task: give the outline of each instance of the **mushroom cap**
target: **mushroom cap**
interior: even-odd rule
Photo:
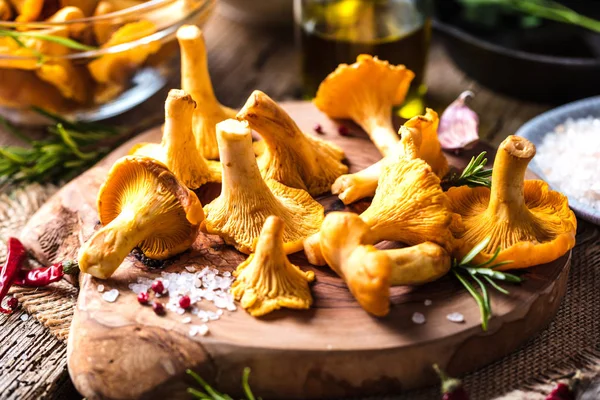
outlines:
[[[138,245],[148,258],[158,259],[165,259],[186,250],[195,240],[199,226],[204,217],[202,205],[194,193],[185,187],[168,169],[165,165],[149,157],[137,156],[125,156],[115,162],[98,194],[98,211],[101,224],[106,225],[123,213],[144,214],[152,219],[153,234]]]
[[[427,107],[425,116],[418,115],[408,120],[403,127],[416,129],[420,131],[422,136],[421,143],[419,147],[419,157],[426,161],[432,168],[433,172],[441,178],[445,176],[449,169],[448,161],[442,151],[437,132],[439,124],[439,119],[438,114],[433,110]]]
[[[483,187],[470,188],[466,187],[451,188],[447,193],[453,211],[461,215],[464,226],[464,231],[455,233],[460,241],[455,252],[459,256],[466,254],[471,247],[490,236],[490,240],[486,248],[475,258],[475,262],[484,262],[500,249],[496,262],[512,261],[498,268],[503,270],[529,267],[550,262],[562,256],[574,246],[577,222],[574,214],[569,208],[566,196],[550,189],[547,183],[539,180],[524,180],[526,169],[536,150],[534,145],[526,139],[516,136],[509,136],[499,146],[494,163],[491,189]]]
[[[250,255],[245,261],[240,264],[234,273],[236,280],[232,285],[231,292],[241,304],[254,317],[262,316],[282,307],[297,309],[308,309],[313,302],[308,283],[314,280],[314,271],[304,272],[298,267],[290,263],[287,257],[283,239],[284,223],[282,219],[270,215],[266,220],[257,241],[255,253]]]
[[[439,177],[433,172],[431,166],[421,159],[414,156],[414,152],[404,152],[395,156],[395,160],[390,160],[382,166],[378,186],[371,205],[360,215],[380,240],[390,240],[399,241],[409,245],[414,245],[428,241],[438,244],[450,252],[453,246],[453,239],[451,227],[459,224],[459,217],[451,211],[448,198],[442,190]],[[407,149],[415,146],[409,144],[414,141],[410,140],[411,130],[407,130],[401,142],[406,143]]]
[[[403,102],[411,82],[415,74],[403,65],[394,66],[387,62],[366,54],[357,56],[357,61],[352,65],[341,64],[320,84],[314,102],[317,107],[331,118],[348,118],[358,121],[383,111],[388,114],[393,106]]]
[[[255,247],[255,241],[259,236],[262,226],[271,214],[283,219],[285,225],[283,236],[287,254],[298,251],[302,248],[302,242],[305,238],[318,231],[324,217],[324,207],[313,199],[307,191],[288,187],[272,179],[264,181],[261,176],[254,156],[251,139],[251,131],[247,123],[230,119],[217,124],[217,135],[223,168],[222,190],[220,196],[204,207],[207,217],[202,226],[203,231],[221,236],[225,242],[234,246],[240,251],[247,254],[251,253]]]
[[[570,210],[566,196],[550,189],[546,182],[539,180],[526,180],[524,184],[524,200],[530,214],[527,218],[502,221],[495,218],[491,214],[486,212],[490,199],[491,190],[484,187],[470,188],[466,186],[450,188],[447,193],[452,210],[461,215],[465,230],[459,236],[460,247],[454,252],[461,258],[477,243],[489,236],[493,238],[487,246],[473,261],[477,263],[484,262],[493,256],[496,250],[501,250],[494,262],[512,261],[511,263],[501,266],[497,270],[518,269],[548,263],[562,256],[574,246],[577,222],[574,213]]]
[[[263,92],[256,90],[251,94],[246,103],[237,115],[237,119],[247,121],[250,127],[256,131],[262,136],[265,149],[258,158],[259,168],[264,179],[273,179],[289,187],[307,190],[313,197],[328,192],[334,180],[349,169],[341,162],[345,157],[344,153],[338,146],[323,140],[304,134],[293,120],[279,105]]]
[[[320,244],[323,257],[327,263],[346,283],[350,291],[364,309],[375,316],[385,316],[389,311],[389,301],[392,270],[390,260],[383,251],[377,249],[368,243],[374,243],[369,227],[357,214],[345,212],[331,212],[326,217],[321,228],[321,237]]]

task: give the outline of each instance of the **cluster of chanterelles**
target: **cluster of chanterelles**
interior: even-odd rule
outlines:
[[[369,56],[360,56],[354,65],[342,65],[321,84],[314,104],[331,117],[353,119],[366,130],[385,158],[356,174],[345,175],[344,152],[333,144],[303,133],[289,115],[261,91],[254,91],[239,113],[220,105],[215,98],[208,73],[205,48],[200,29],[185,25],[176,33],[182,49],[182,88],[170,92],[165,105],[166,120],[161,144],[137,144],[129,155],[116,162],[100,191],[97,205],[103,226],[81,249],[79,259],[81,269],[99,278],[109,277],[134,247],[139,247],[148,257],[162,259],[184,251],[192,244],[199,230],[222,237],[224,241],[250,257],[238,267],[232,293],[252,315],[260,316],[281,307],[308,308],[313,303],[308,283],[314,279],[314,271],[304,272],[289,262],[286,255],[303,249],[312,265],[329,265],[345,282],[362,307],[378,317],[388,314],[390,286],[422,284],[442,277],[451,267],[451,256],[459,256],[488,235],[492,240],[480,257],[489,256],[499,247],[501,260],[513,259],[512,268],[523,268],[555,259],[573,247],[576,223],[565,197],[539,181],[524,181],[525,170],[536,149],[525,139],[511,136],[500,145],[493,175],[492,189],[460,187],[444,192],[439,182],[449,169],[437,137],[438,115],[431,110],[406,122],[397,133],[392,129],[391,109],[403,99],[414,74],[402,66],[394,66]],[[372,203],[361,215],[335,211],[324,217],[324,209],[313,197],[332,191],[346,204],[373,195]],[[203,208],[194,191],[210,182],[221,182],[221,194]],[[400,242],[409,247],[385,250],[373,247],[384,240]],[[263,139],[260,154],[256,158],[250,133],[254,129]],[[346,98],[347,107],[341,107],[334,99]]]

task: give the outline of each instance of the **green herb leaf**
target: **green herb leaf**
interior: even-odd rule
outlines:
[[[491,240],[491,237],[486,237],[486,238],[473,247],[473,249],[463,257],[459,264],[460,266],[466,265],[472,261],[479,253],[485,249]]]
[[[189,368],[186,372],[201,386],[204,392],[194,388],[188,388],[187,391],[190,394],[196,399],[221,400],[234,400],[230,396],[220,393],[209,385],[197,374]],[[242,381],[242,388],[246,397],[246,400],[263,400],[260,398],[256,398],[253,394],[249,384],[250,368],[245,368],[243,372]]]
[[[460,186],[466,185],[470,187],[484,186],[490,188],[491,186],[491,181],[492,169],[484,169],[484,168],[488,161],[486,157],[485,159],[486,151],[480,153],[477,157],[472,157],[470,161],[460,175],[453,174],[443,180],[442,183],[445,187]]]
[[[96,50],[97,47],[85,45],[74,40],[67,38],[56,36],[44,34],[38,32],[32,31],[22,32],[10,30],[0,29],[0,37],[9,37],[14,39],[27,38],[33,38],[54,43],[59,44],[71,49],[85,51],[89,51]]]

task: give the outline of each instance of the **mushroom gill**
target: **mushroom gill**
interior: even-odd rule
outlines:
[[[256,252],[250,255],[244,262],[239,265],[234,273],[236,280],[232,285],[231,292],[241,304],[254,317],[262,316],[283,307],[295,309],[309,309],[312,303],[312,298],[308,283],[314,280],[314,271],[305,272],[288,260],[284,246],[283,234],[284,230],[284,223],[279,217],[269,216],[266,220],[257,241]]]
[[[100,221],[104,226],[100,229],[81,247],[78,257],[79,266],[82,271],[101,279],[109,278],[132,250],[138,246],[147,257],[154,259],[165,259],[182,252],[189,248],[195,239],[201,222],[204,218],[202,206],[195,194],[189,190],[162,164],[148,157],[136,156],[126,156],[115,162],[98,194],[98,212]]]
[[[526,139],[516,136],[509,136],[499,145],[493,168],[491,190],[485,187],[470,188],[465,186],[450,189],[447,193],[453,211],[461,215],[465,228],[463,232],[458,234],[461,244],[457,250],[457,256],[464,256],[469,249],[487,237],[491,238],[486,248],[475,258],[475,262],[482,262],[488,259],[499,249],[496,262],[511,261],[497,269],[517,269],[550,262],[560,257],[574,246],[577,222],[574,214],[569,208],[566,196],[549,188],[548,184],[540,180],[524,180],[527,167],[536,152],[535,146]]]
[[[304,134],[293,120],[280,106],[264,93],[257,90],[252,93],[244,106],[237,115],[237,119],[247,121],[250,127],[261,135],[266,146],[263,152],[258,158],[259,167],[264,180],[273,179],[287,186],[308,191],[313,197],[328,192],[335,179],[347,171],[347,166],[340,161],[345,157],[343,151],[334,144]]]
[[[305,191],[288,187],[272,179],[263,181],[254,156],[251,138],[251,131],[247,123],[234,120],[227,120],[217,124],[217,136],[223,169],[221,195],[204,207],[207,217],[202,226],[203,231],[221,236],[225,242],[234,246],[241,252],[248,254],[255,250],[255,242],[266,219],[271,215],[281,218],[285,224],[283,236],[287,254],[292,253],[301,249],[303,239],[318,231],[324,216],[324,208]]]
[[[165,164],[178,179],[191,189],[196,189],[208,182],[221,182],[221,164],[216,161],[206,161],[196,146],[196,142],[192,129],[192,119],[196,104],[190,95],[181,90],[171,89],[165,103],[165,122],[161,144],[147,143],[141,143],[136,145],[131,149],[130,154],[135,155],[142,155],[152,157]]]
[[[215,130],[215,125],[220,122],[229,118],[235,118],[236,111],[221,105],[216,98],[213,89],[208,69],[207,53],[204,38],[202,32],[196,25],[184,25],[177,30],[177,37],[181,52],[181,88],[192,95],[198,106],[194,113],[193,128],[198,147],[205,158],[214,160],[219,159],[219,150]]]

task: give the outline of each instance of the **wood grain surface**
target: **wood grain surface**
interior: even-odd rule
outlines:
[[[420,287],[398,287],[392,289],[390,316],[380,319],[372,318],[359,307],[340,279],[328,269],[310,266],[302,253],[291,255],[292,263],[315,271],[316,281],[312,287],[315,303],[310,311],[278,311],[260,319],[252,318],[242,310],[227,312],[220,320],[211,322],[209,335],[205,337],[188,337],[189,325],[181,324],[181,316],[173,313],[158,318],[148,307],[141,307],[127,285],[141,276],[157,276],[156,271],[149,271],[131,255],[110,279],[103,282],[84,274],[80,280],[81,290],[68,344],[68,365],[73,382],[81,394],[90,399],[186,398],[185,368],[193,368],[214,381],[222,390],[238,394],[241,371],[247,366],[252,368],[252,387],[265,398],[323,398],[396,393],[433,382],[432,364],[436,362],[453,374],[462,374],[486,364],[512,351],[550,322],[565,292],[569,263],[569,254],[550,264],[527,270],[525,284],[512,288],[510,296],[492,294],[494,313],[488,332],[481,331],[478,307],[455,280],[448,278]],[[21,237],[39,260],[49,262],[72,257],[98,225],[94,197],[110,165],[136,142],[160,140],[160,129],[154,129],[125,144],[98,165],[67,185],[33,217]],[[337,135],[337,123],[328,119],[309,103],[292,102],[283,104],[304,131],[310,132],[316,123],[322,124],[327,139],[334,141],[346,151],[351,172],[363,168],[379,159],[379,155],[364,133],[352,126],[348,137]],[[210,265],[231,271],[245,258],[214,235],[200,235],[190,251],[174,259],[166,271],[180,271],[186,266]],[[105,303],[96,287],[101,283],[108,289],[117,288],[121,294],[116,303]],[[331,195],[320,198],[327,211],[344,209],[344,205]],[[456,310],[465,316],[465,323],[452,323],[445,317]],[[428,318],[424,325],[415,325],[410,318],[414,312],[422,312]],[[368,205],[368,200],[351,206],[358,213]],[[453,165],[464,166],[464,159],[449,157]],[[425,299],[433,301],[431,306],[424,306]]]

